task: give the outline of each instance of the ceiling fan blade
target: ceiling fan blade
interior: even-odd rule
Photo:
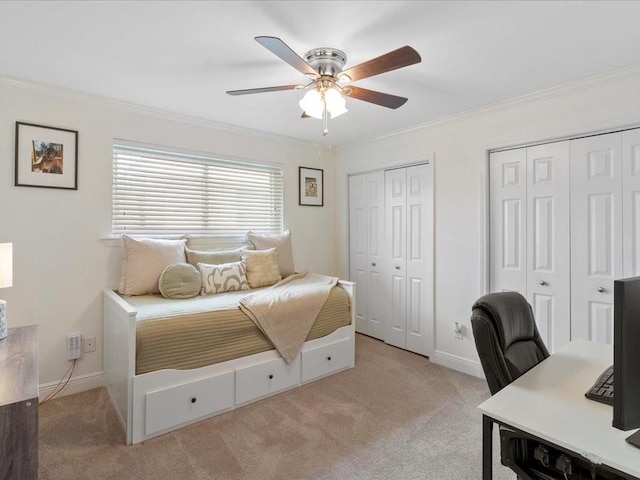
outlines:
[[[305,75],[317,76],[318,72],[312,68],[309,64],[296,53],[278,37],[262,36],[257,36],[255,40],[283,60]]]
[[[421,58],[417,51],[408,45],[400,48],[378,57],[350,68],[342,72],[341,75],[347,75],[353,81],[359,80],[390,71],[417,63],[421,62]]]
[[[306,86],[297,84],[295,85],[286,85],[280,86],[268,87],[249,89],[237,90],[227,91],[226,93],[233,96],[260,93],[279,91],[299,89],[302,89]]]
[[[349,86],[344,89],[346,95],[353,98],[382,106],[393,109],[396,109],[403,105],[408,99],[404,97],[401,97],[353,86]]]

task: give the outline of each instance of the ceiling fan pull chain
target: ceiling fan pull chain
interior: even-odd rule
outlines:
[[[326,136],[328,133],[328,118],[327,107],[326,102],[323,95],[323,136]]]

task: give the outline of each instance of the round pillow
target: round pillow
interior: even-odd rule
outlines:
[[[163,297],[173,299],[183,299],[192,298],[200,294],[201,288],[201,277],[197,268],[190,264],[186,263],[176,263],[168,266],[164,269],[159,279],[158,287]]]

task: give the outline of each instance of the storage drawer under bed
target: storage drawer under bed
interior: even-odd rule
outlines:
[[[147,435],[225,410],[233,408],[234,404],[234,371],[229,371],[218,375],[174,386],[164,389],[147,393],[145,397],[145,434]]]
[[[243,404],[253,400],[273,394],[293,387],[299,385],[300,381],[300,360],[298,355],[291,364],[287,364],[283,359],[279,358],[266,362],[242,368],[236,369],[236,404]]]
[[[354,345],[352,339],[345,339],[327,345],[303,350],[301,355],[302,359],[302,382],[304,383],[346,368],[352,366],[354,361]]]

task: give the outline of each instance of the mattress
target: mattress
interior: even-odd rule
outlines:
[[[137,310],[136,323],[136,375],[163,369],[193,369],[274,349],[274,347],[253,322],[238,307],[239,299],[254,291],[230,292],[184,300],[166,299],[158,295],[149,295],[126,297],[126,301]],[[321,310],[306,340],[323,337],[343,326],[349,325],[351,320],[349,297],[342,287],[336,286],[332,290],[327,301]]]

